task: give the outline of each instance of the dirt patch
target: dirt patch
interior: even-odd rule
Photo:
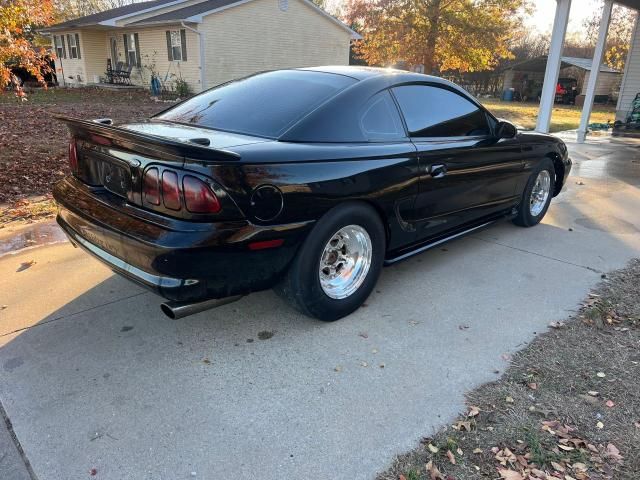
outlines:
[[[484,478],[514,480],[532,480],[637,479],[640,469],[640,344],[640,260],[634,260],[629,267],[607,276],[596,290],[588,296],[578,314],[564,322],[558,322],[513,358],[512,363],[501,379],[472,391],[467,398],[469,410],[434,436],[423,440],[417,449],[397,458],[389,470],[379,475],[378,480],[402,479],[459,480]]]
[[[52,89],[39,91],[32,94],[27,102],[17,103],[12,95],[0,95],[0,188],[0,204],[6,204],[5,209],[12,209],[15,202],[30,196],[50,194],[53,184],[68,174],[68,132],[66,126],[54,118],[54,115],[64,115],[86,119],[110,117],[116,122],[145,119],[171,105],[166,103],[154,101],[146,91],[109,91],[93,88],[76,89]]]

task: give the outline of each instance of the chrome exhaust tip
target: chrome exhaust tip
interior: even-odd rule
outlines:
[[[238,295],[217,299],[212,299],[199,302],[166,302],[161,304],[161,309],[164,314],[170,318],[176,320],[191,315],[237,301],[241,299],[243,295]]]

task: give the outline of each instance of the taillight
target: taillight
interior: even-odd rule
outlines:
[[[159,176],[157,168],[151,168],[144,174],[143,189],[144,201],[153,205],[160,205],[160,199]]]
[[[212,190],[205,182],[193,176],[185,175],[183,178],[183,186],[185,205],[188,211],[194,213],[216,213],[220,211],[221,207],[218,199]]]
[[[78,173],[78,160],[77,151],[76,138],[72,137],[69,144],[69,161],[72,173]]]
[[[162,195],[164,206],[169,209],[174,210],[179,210],[181,206],[180,195],[178,184],[178,177],[176,173],[172,171],[166,170],[162,172]]]
[[[160,211],[172,210],[178,212],[201,214],[215,214],[222,210],[220,202],[209,183],[203,179],[168,168],[152,167],[145,171],[142,182],[143,204]]]

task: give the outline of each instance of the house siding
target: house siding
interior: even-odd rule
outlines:
[[[636,22],[633,32],[630,49],[625,66],[625,70],[618,100],[616,111],[616,120],[624,121],[631,109],[631,104],[637,93],[640,93],[640,29],[637,17]]]
[[[152,68],[158,75],[161,82],[169,89],[176,78],[181,78],[186,81],[193,92],[201,91],[200,78],[200,68],[199,39],[196,33],[186,29],[187,55],[187,61],[168,61],[166,30],[181,30],[181,25],[177,25],[148,28],[132,28],[120,29],[110,32],[107,38],[111,35],[115,35],[117,40],[119,60],[126,63],[126,56],[124,50],[123,34],[138,33],[140,48],[140,55],[142,67],[134,67],[131,74],[131,80],[134,85],[149,86]]]
[[[299,0],[288,0],[288,9],[284,11],[279,8],[279,3],[286,3],[286,0],[254,0],[205,16],[198,28],[205,38],[205,58],[206,88],[263,70],[322,65],[345,65],[349,63],[350,32],[338,25],[330,19],[318,13],[310,6]]]
[[[56,58],[55,63],[56,74],[60,83],[68,86],[72,86],[86,84],[87,80],[87,75],[85,63],[84,32],[77,30],[69,30],[65,31],[55,32],[55,36],[63,36],[66,53],[66,58]],[[80,46],[80,59],[74,59],[70,58],[70,51],[67,39],[67,35],[74,35],[79,34]],[[54,51],[56,53],[54,39],[52,35],[51,43]]]

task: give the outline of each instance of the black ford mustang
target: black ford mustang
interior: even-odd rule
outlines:
[[[572,167],[563,141],[545,134],[518,132],[512,124],[498,120],[460,87],[439,78],[394,70],[348,67],[322,67],[261,73],[208,90],[143,122],[114,126],[109,119],[88,121],[65,118],[71,132],[69,153],[73,174],[56,185],[54,195],[59,207],[58,222],[74,244],[87,250],[116,272],[152,289],[170,301],[161,307],[173,319],[233,300],[249,292],[274,287],[300,311],[323,320],[335,320],[356,310],[371,293],[384,263],[388,265],[506,217],[525,227],[536,225],[545,215],[552,197],[559,193]]]

